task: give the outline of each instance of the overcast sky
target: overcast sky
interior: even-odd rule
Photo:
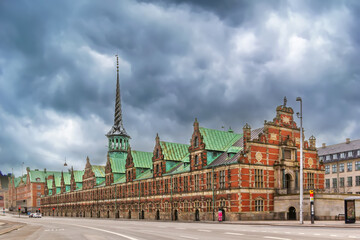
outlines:
[[[157,132],[162,140],[189,144],[194,118],[198,118],[201,126],[217,129],[232,127],[236,132],[240,132],[247,121],[253,128],[262,127],[264,120],[271,121],[275,116],[276,106],[282,104],[284,95],[288,97],[288,105],[299,111],[299,104],[295,100],[298,95],[303,99],[304,126],[307,139],[313,134],[317,139],[317,145],[344,142],[345,138],[360,139],[360,97],[359,93],[360,85],[360,6],[359,1],[302,1],[210,1],[206,0],[192,1],[130,1],[72,1],[2,0],[0,4],[0,170],[5,173],[14,170],[15,174],[21,173],[21,166],[41,169],[62,170],[65,156],[69,165],[84,170],[86,155],[95,164],[106,164],[106,135],[113,122],[116,79],[115,54],[119,54],[122,104],[124,126],[130,136],[132,149],[147,151],[153,151]]]

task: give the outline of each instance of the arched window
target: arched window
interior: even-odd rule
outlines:
[[[157,149],[156,152],[156,158],[159,158],[159,149]]]
[[[199,141],[197,136],[195,136],[194,143],[194,147],[198,147],[199,145]]]
[[[199,163],[198,159],[198,155],[195,155],[195,165],[196,167]]]
[[[120,140],[120,144],[119,149],[122,149],[123,147],[123,143],[121,138]]]
[[[119,147],[118,139],[116,139],[116,141],[115,148],[118,149]]]

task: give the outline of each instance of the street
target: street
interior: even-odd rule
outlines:
[[[33,219],[25,217],[19,218],[9,215],[0,218],[0,220],[25,223],[28,224],[22,228],[0,236],[0,239],[27,239],[32,240],[39,239],[43,240],[54,239],[77,239],[81,240],[124,239],[135,240],[150,239],[175,239],[179,240],[200,239],[268,239],[272,240],[303,239],[360,239],[360,230],[356,228],[307,227],[293,226],[248,225],[215,223],[187,222],[170,222],[140,221],[134,220],[132,221],[120,220],[76,218],[45,217],[38,219]]]

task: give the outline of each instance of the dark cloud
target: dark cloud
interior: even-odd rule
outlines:
[[[298,112],[297,95],[304,99],[304,125],[307,137],[314,133],[319,142],[335,143],[342,141],[347,137],[357,138],[360,99],[357,93],[359,87],[359,32],[357,27],[359,20],[359,4],[355,1],[292,1],[147,1],[107,1],[103,3],[80,1],[63,1],[55,4],[44,1],[15,1],[0,1],[0,132],[0,161],[3,172],[19,169],[22,162],[34,168],[60,169],[66,155],[69,164],[83,169],[87,154],[93,163],[104,164],[106,151],[106,139],[104,135],[111,126],[113,118],[116,73],[113,56],[118,53],[120,57],[120,74],[125,128],[132,137],[131,142],[133,149],[152,151],[156,132],[164,140],[188,143],[191,135],[193,119],[197,116],[202,126],[219,129],[231,127],[239,133],[246,121],[254,127],[260,127],[264,120],[271,120],[275,115],[275,109],[286,94],[292,107]]]

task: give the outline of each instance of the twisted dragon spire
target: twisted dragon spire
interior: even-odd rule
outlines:
[[[115,109],[114,120],[114,124],[111,129],[108,133],[107,136],[112,135],[123,135],[128,136],[125,129],[123,125],[122,117],[121,102],[120,92],[119,73],[119,64],[118,55],[116,55],[117,63],[117,75],[116,94]]]

